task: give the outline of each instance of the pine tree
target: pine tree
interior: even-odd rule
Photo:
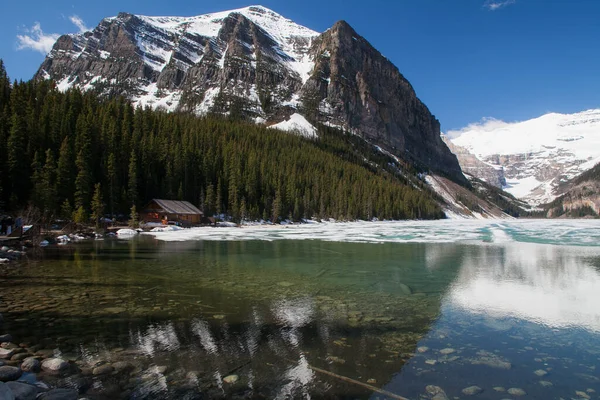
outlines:
[[[110,153],[107,164],[107,170],[108,192],[108,200],[109,210],[111,217],[114,217],[115,213],[116,200],[117,190],[117,164],[116,159],[114,153]]]
[[[139,215],[137,211],[137,209],[135,205],[133,205],[130,210],[130,218],[128,223],[129,227],[133,229],[137,229],[139,226]]]
[[[104,212],[104,208],[105,206],[103,202],[101,188],[101,183],[96,183],[91,205],[92,214],[91,215],[92,219],[95,223],[96,229],[99,229],[101,225],[100,222],[103,218]]]
[[[75,205],[76,209],[82,208],[87,211],[91,200],[92,188],[92,161],[91,140],[90,127],[87,120],[82,113],[77,120],[77,125],[76,148],[79,149],[75,163],[77,170],[77,175],[75,181]]]
[[[277,224],[282,213],[282,208],[281,191],[278,189],[275,196],[273,202],[271,220],[272,223]]]
[[[11,183],[11,203],[13,207],[26,203],[28,191],[29,175],[29,168],[27,164],[26,141],[26,137],[27,133],[25,120],[21,114],[15,112],[12,117],[11,126],[7,144],[7,149],[8,157],[7,164],[9,176]]]
[[[88,214],[84,207],[82,206],[81,206],[77,208],[73,214],[72,219],[75,223],[82,224],[84,224],[88,222],[89,218]]]
[[[57,170],[57,192],[59,199],[69,202],[74,199],[73,195],[74,189],[74,174],[73,172],[75,168],[74,162],[74,158],[71,145],[68,136],[62,140],[60,148]]]
[[[72,218],[73,214],[73,210],[71,206],[71,205],[67,199],[65,199],[62,204],[61,207],[60,215],[64,220],[68,220]]]
[[[204,213],[211,216],[215,214],[215,201],[216,201],[215,197],[214,188],[212,184],[207,185],[205,203]]]
[[[138,185],[137,162],[137,158],[135,152],[136,151],[132,151],[129,161],[128,178],[128,199],[130,204],[136,206],[138,199]]]

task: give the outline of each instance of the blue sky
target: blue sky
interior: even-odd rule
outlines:
[[[552,111],[567,113],[600,107],[600,0],[371,0],[367,2],[354,0],[324,0],[285,1],[266,0],[255,4],[261,4],[301,24],[318,31],[324,31],[340,19],[344,19],[394,63],[413,85],[418,95],[441,121],[443,130],[457,129],[488,116],[512,122],[527,119]],[[195,15],[247,6],[253,3],[246,1],[150,1],[110,0],[78,2],[59,0],[37,0],[21,1],[7,0],[0,18],[0,58],[4,59],[9,75],[14,79],[30,79],[43,60],[42,45],[29,41],[27,36],[36,40],[42,37],[51,44],[53,34],[74,33],[86,27],[94,27],[103,17],[116,15],[120,11],[149,15]]]

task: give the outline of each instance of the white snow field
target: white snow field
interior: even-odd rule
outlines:
[[[493,119],[485,119],[482,123],[472,124],[465,128],[457,131],[450,131],[445,134],[454,144],[465,148],[481,160],[491,164],[497,164],[499,158],[509,159],[504,163],[507,179],[506,191],[533,204],[539,204],[553,200],[556,196],[555,190],[559,183],[573,178],[600,162],[600,108],[573,114],[550,113],[534,119],[522,122],[509,123]],[[511,166],[515,166],[515,170],[511,171]]]
[[[169,232],[145,232],[161,241],[185,241],[196,240],[219,241],[262,240],[268,241],[283,240],[314,240],[361,243],[491,243],[529,242],[534,243],[561,245],[600,246],[600,221],[596,220],[438,220],[434,221],[354,222],[342,223],[332,222],[286,225],[262,225],[218,228],[210,227],[201,227]]]
[[[310,138],[317,138],[317,129],[301,115],[296,113],[291,116],[289,120],[280,122],[280,123],[268,127],[289,132],[296,132],[305,137]]]

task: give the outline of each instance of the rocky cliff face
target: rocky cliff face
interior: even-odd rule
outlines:
[[[456,155],[462,170],[465,173],[478,178],[497,188],[501,189],[507,185],[504,173],[504,169],[498,162],[494,165],[480,160],[474,154],[470,153],[467,149],[452,143],[446,136],[442,136],[442,138],[452,153]]]
[[[444,174],[459,182],[466,182],[456,158],[441,140],[439,122],[417,97],[412,87],[395,66],[343,21],[321,34],[299,25],[264,7],[254,6],[242,9],[193,17],[148,17],[122,13],[116,17],[104,19],[91,33],[61,36],[37,73],[37,79],[55,79],[62,90],[75,86],[107,95],[124,94],[138,105],[201,114],[210,112],[233,113],[270,125],[288,120],[295,114],[300,114],[310,121],[340,128],[358,135],[423,168]]]
[[[544,206],[547,217],[584,217],[591,216],[596,217],[600,216],[600,164],[597,164],[595,167],[585,172],[576,178],[559,186],[558,190],[562,195],[549,204]]]

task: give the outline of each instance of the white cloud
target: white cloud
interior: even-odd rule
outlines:
[[[499,9],[516,3],[516,0],[487,0],[484,5],[484,7],[491,11],[494,11]]]
[[[493,132],[499,129],[506,128],[512,124],[490,117],[484,117],[481,121],[476,123],[472,123],[465,127],[461,129],[457,130],[451,130],[445,133],[445,137],[446,136],[451,139],[455,139],[461,136],[465,133],[473,131]]]
[[[69,17],[70,21],[79,29],[79,33],[83,33],[88,31],[92,30],[86,26],[84,22],[80,17],[76,15],[73,15]]]
[[[44,33],[39,22],[35,22],[32,28],[24,30],[26,34],[17,35],[17,50],[23,50],[27,49],[43,53],[44,55],[50,52],[55,42],[62,35],[55,33]],[[82,19],[78,15],[73,15],[68,18],[78,29],[79,33],[83,33],[92,30],[87,27]]]
[[[54,44],[60,35],[55,33],[47,34],[42,31],[40,23],[36,22],[31,29],[26,29],[24,35],[17,35],[17,45],[18,50],[28,49],[40,52],[46,54],[51,50]]]

